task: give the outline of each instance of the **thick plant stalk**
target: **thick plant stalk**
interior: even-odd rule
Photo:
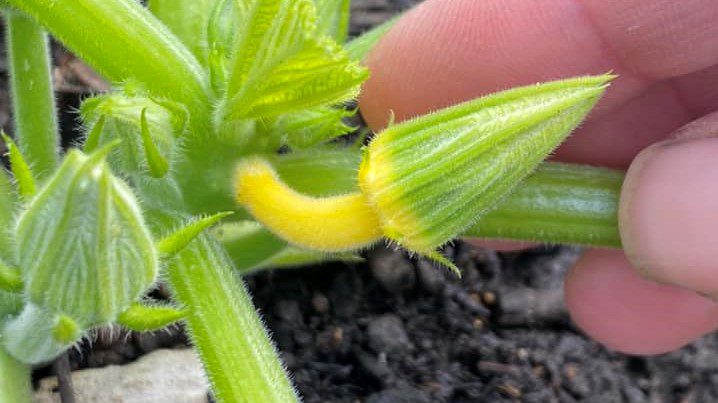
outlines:
[[[138,81],[155,95],[168,97],[181,102],[195,110],[205,108],[209,94],[209,83],[201,65],[188,49],[156,18],[137,1],[119,0],[6,0],[9,4],[25,12],[36,19],[55,36],[108,79],[117,83],[133,80]]]
[[[15,135],[20,148],[37,176],[43,177],[51,173],[58,163],[59,143],[55,103],[51,80],[50,61],[47,36],[41,28],[32,20],[18,13],[10,11],[6,13],[7,29],[7,43],[14,118],[15,122]]]
[[[17,361],[8,355],[2,347],[0,347],[0,403],[31,403],[31,388],[30,367]]]
[[[221,247],[210,236],[202,236],[173,259],[168,271],[168,277],[176,300],[183,305],[187,315],[186,319],[187,327],[193,343],[201,357],[218,401],[227,403],[244,402],[283,403],[298,402],[297,397],[281,365],[276,352],[269,339],[242,282],[233,272],[232,266]]]
[[[493,238],[583,245],[597,247],[620,248],[621,242],[618,227],[618,208],[620,191],[624,176],[623,172],[607,169],[570,164],[544,163],[513,192],[462,236],[470,237]]]

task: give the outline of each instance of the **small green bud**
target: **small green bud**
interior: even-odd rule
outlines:
[[[186,313],[182,310],[166,305],[148,305],[140,303],[136,303],[132,305],[118,317],[118,323],[128,329],[139,332],[146,332],[159,330],[179,321],[183,319]]]
[[[8,150],[8,154],[11,168],[19,194],[24,200],[28,200],[33,197],[36,191],[36,183],[32,171],[20,149],[12,139],[8,135],[0,131],[0,135],[3,139]]]
[[[157,244],[157,250],[165,258],[173,256],[183,249],[205,230],[217,223],[222,219],[233,214],[233,212],[222,212],[211,216],[199,219],[189,224],[183,228],[161,240]]]
[[[120,140],[121,143],[108,158],[109,163],[117,172],[133,174],[138,173],[147,173],[154,177],[163,177],[169,168],[168,162],[171,158],[175,145],[177,136],[181,135],[185,124],[185,117],[150,98],[142,96],[130,96],[119,93],[111,94],[91,98],[84,102],[81,108],[81,114],[89,129],[86,139],[86,151],[89,152],[112,141]]]
[[[360,188],[379,218],[384,236],[415,252],[437,258],[433,251],[477,221],[529,174],[579,125],[603,93],[612,75],[582,77],[514,89],[484,97],[391,127],[378,134],[366,150],[359,175]]]
[[[5,348],[15,359],[28,364],[38,364],[51,361],[80,339],[82,335],[77,323],[65,315],[59,315],[30,303],[26,305],[19,315],[9,320],[2,329],[2,340]]]
[[[16,233],[17,253],[25,284],[25,293],[29,301],[50,312],[69,316],[84,326],[102,324],[112,321],[153,284],[157,271],[157,257],[151,237],[146,227],[138,204],[131,190],[111,173],[104,157],[108,150],[101,150],[88,156],[76,150],[69,153],[58,170],[19,218]]]

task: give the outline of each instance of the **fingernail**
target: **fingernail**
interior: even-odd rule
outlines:
[[[705,295],[718,295],[718,138],[693,135],[659,143],[643,151],[634,161],[628,172],[622,192],[619,214],[620,228],[625,250],[632,263],[643,274],[657,281],[685,287]]]

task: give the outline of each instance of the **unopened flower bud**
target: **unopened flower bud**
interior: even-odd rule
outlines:
[[[331,197],[317,198],[299,194],[284,183],[267,161],[257,158],[245,160],[238,165],[235,183],[237,200],[260,222],[276,234],[298,246],[330,252],[356,249],[369,245],[383,236],[410,250],[430,257],[447,265],[452,265],[435,252],[437,248],[460,234],[494,207],[540,164],[580,123],[602,95],[613,75],[584,77],[519,88],[491,95],[393,126],[377,134],[365,151],[358,175],[359,192]]]
[[[449,108],[431,115],[391,127],[378,134],[368,147],[359,174],[360,187],[379,216],[384,236],[413,251],[428,254],[457,235],[480,218],[527,176],[578,126],[603,93],[612,76],[584,77],[519,88],[495,94]]]
[[[57,315],[64,315],[79,323],[84,328],[112,321],[154,283],[158,267],[157,256],[151,236],[144,222],[138,203],[130,189],[111,173],[102,150],[88,156],[78,151],[70,151],[60,167],[19,218],[16,230],[18,265],[22,271],[26,298],[41,309]]]

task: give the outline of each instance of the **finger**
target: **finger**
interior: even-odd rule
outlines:
[[[718,135],[718,113],[713,113],[679,131],[680,139],[660,143],[650,147],[641,153],[630,167],[622,190],[619,213],[619,222],[624,248],[633,264],[649,277],[691,289],[701,293],[718,297],[718,265],[716,248],[718,244],[718,185],[718,137],[710,137]]]
[[[367,60],[373,74],[362,95],[362,112],[373,127],[378,128],[386,124],[391,109],[400,120],[508,87],[581,74],[598,73],[613,69],[621,76],[594,114],[594,119],[614,110],[627,101],[640,95],[659,78],[705,69],[718,58],[718,35],[697,34],[695,24],[710,33],[718,28],[715,24],[695,20],[705,17],[707,22],[718,17],[718,4],[711,0],[690,0],[675,6],[660,7],[666,0],[599,1],[579,2],[571,0],[557,0],[549,3],[523,0],[451,1],[429,0],[412,11],[391,31]],[[647,38],[642,43],[641,57],[634,57],[636,24],[640,26],[640,33]],[[619,130],[605,135],[607,143],[627,138],[631,135]],[[574,141],[575,147],[584,151],[592,148],[592,144],[581,144],[583,136],[579,134]],[[691,54],[695,46],[700,49],[712,49],[710,58]],[[660,21],[636,10],[644,6],[662,17]],[[655,63],[651,50],[657,54],[668,54],[661,63]],[[600,25],[594,21],[612,20],[609,24]],[[673,64],[672,58],[684,59]],[[645,144],[633,145],[634,150]]]
[[[620,251],[588,251],[566,277],[565,289],[566,303],[574,321],[589,335],[610,348],[628,353],[646,355],[658,354],[674,350],[711,331],[718,327],[718,305],[690,291],[649,281],[638,275]]]

